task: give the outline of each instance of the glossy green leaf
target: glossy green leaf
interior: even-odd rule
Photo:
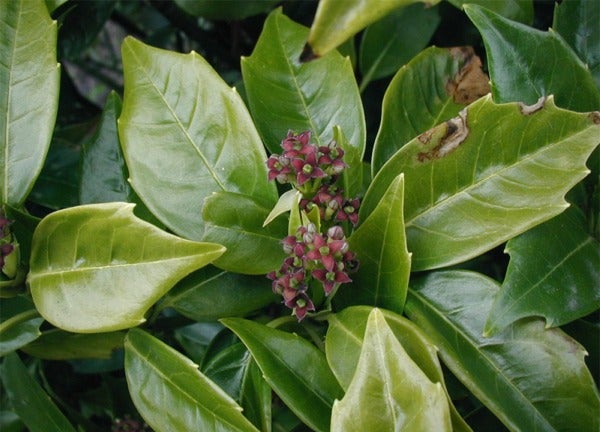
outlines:
[[[221,20],[239,20],[268,11],[277,4],[280,0],[181,0],[174,0],[178,6],[191,15],[210,19]]]
[[[202,363],[202,372],[211,380],[224,390],[237,402],[242,406],[244,414],[260,431],[267,432],[271,430],[271,415],[272,393],[271,388],[265,380],[260,370],[244,344],[237,342],[219,350]]]
[[[271,222],[277,217],[283,214],[287,213],[291,211],[293,207],[298,205],[301,198],[300,192],[295,189],[290,189],[282,194],[276,204],[271,211],[268,216],[264,221],[263,226],[267,225]]]
[[[271,388],[263,376],[261,371],[256,362],[252,359],[248,367],[243,384],[241,396],[241,406],[243,407],[245,415],[257,428],[263,432],[271,432],[272,428],[272,392]]]
[[[511,430],[532,431],[595,431],[599,426],[600,401],[594,382],[584,363],[585,350],[575,341],[558,329],[545,329],[543,320],[531,319],[520,321],[493,337],[487,338],[482,336],[485,321],[500,287],[496,282],[480,274],[462,271],[435,272],[412,282],[405,308],[406,315],[425,331],[440,351],[440,356],[456,377]]]
[[[404,212],[408,249],[412,254],[412,270],[423,270],[457,263],[478,255],[562,212],[568,205],[564,199],[565,193],[588,173],[585,162],[599,142],[600,124],[599,113],[581,114],[556,108],[552,98],[532,106],[525,106],[517,103],[495,104],[488,95],[471,104],[459,116],[424,133],[406,145],[391,158],[373,180],[361,206],[360,214],[363,219],[373,210],[389,186],[399,173],[405,174],[405,205]]]
[[[4,3],[0,10],[0,57],[2,61],[0,68],[0,87],[2,87],[2,100],[0,105],[0,176],[1,201],[17,208],[25,200],[41,170],[50,144],[58,103],[59,81],[59,66],[56,60],[56,45],[57,29],[56,22],[51,19],[45,4],[42,0],[16,0]]]
[[[334,0],[321,0],[319,4],[308,38],[307,45],[313,55],[323,56],[369,25],[375,22],[396,9],[418,2],[420,0],[356,0],[349,2]],[[436,5],[440,0],[432,0],[427,2],[428,5]]]
[[[33,309],[22,312],[4,321],[0,325],[0,357],[24,346],[38,338],[41,334],[39,329],[44,320],[39,315],[37,310]]]
[[[133,204],[117,203],[107,203],[75,207],[52,213],[41,221],[34,234],[31,260],[28,281],[35,304],[41,315],[52,324],[67,331],[87,333],[117,330],[135,326],[143,322],[146,311],[182,277],[212,261],[223,253],[224,248],[219,245],[187,241],[162,231],[133,215]]]
[[[16,353],[11,353],[5,357],[0,367],[0,374],[4,388],[14,410],[31,432],[76,432],[73,427],[36,380],[31,375]]]
[[[353,306],[345,309],[338,313],[328,316],[329,326],[325,340],[325,345],[327,360],[333,372],[343,388],[347,389],[354,375],[360,354],[365,332],[368,317],[373,308],[365,306]],[[408,355],[419,367],[431,382],[440,382],[445,389],[444,377],[442,369],[437,356],[437,349],[430,341],[425,333],[418,327],[410,321],[402,316],[382,309],[381,312],[392,331]],[[452,423],[454,431],[470,431],[470,428],[458,413],[451,401],[450,396],[447,395]]]
[[[222,389],[233,399],[239,404],[241,399],[242,384],[248,369],[250,361],[252,358],[244,344],[238,342],[219,351],[213,356],[203,360],[201,371],[206,377]]]
[[[362,347],[355,373],[342,400],[335,402],[332,412],[331,432],[346,432],[372,430],[389,431],[452,431],[448,405],[441,383],[432,383],[419,367],[406,352],[390,328],[380,310],[375,308],[369,314]]]
[[[79,195],[81,204],[121,201],[129,201],[133,191],[127,181],[128,175],[118,138],[117,125],[117,120],[121,112],[122,103],[117,93],[113,92],[108,97],[103,113],[93,137],[83,145],[82,152],[81,174]]]
[[[597,86],[600,87],[600,26],[597,25],[600,20],[600,5],[597,1],[581,0],[571,0],[556,4],[554,10],[553,28],[570,46],[577,53],[579,57],[587,66],[590,70],[595,80]]]
[[[360,225],[349,238],[350,248],[357,256],[360,261],[360,268],[358,272],[351,275],[353,282],[351,286],[339,291],[336,297],[336,301],[340,297],[343,303],[379,306],[402,314],[407,292],[411,258],[406,247],[403,212],[404,190],[404,178],[401,173],[391,184],[375,209]]]
[[[198,370],[196,365],[187,358],[164,343],[142,330],[133,329],[128,332],[125,342],[125,372],[130,394],[137,409],[148,424],[157,432],[204,430],[217,432],[254,431],[258,430],[241,414],[241,408],[221,389]]]
[[[427,7],[422,3],[415,3],[392,12],[366,29],[361,40],[359,64],[362,76],[361,91],[371,81],[393,74],[413,57],[426,47],[440,21],[438,8]]]
[[[28,200],[45,207],[55,210],[75,206],[79,204],[78,198],[79,174],[81,149],[78,143],[69,140],[62,136],[62,131],[56,131],[53,138],[52,143],[47,154],[44,166],[37,179],[28,197]]]
[[[338,184],[342,184],[345,197],[351,199],[359,196],[363,196],[366,189],[365,185],[368,181],[364,168],[365,164],[362,160],[363,156],[358,148],[349,143],[341,127],[335,125],[333,138],[339,147],[343,148],[344,154],[343,159],[347,166],[341,174]]]
[[[53,360],[95,358],[106,359],[110,358],[114,350],[122,347],[125,334],[121,332],[98,333],[92,334],[81,334],[71,333],[58,329],[52,329],[41,334],[41,336],[34,341],[23,347],[22,350],[28,354],[42,359]]]
[[[275,204],[277,197],[275,186],[267,181],[266,153],[243,102],[235,90],[228,87],[204,59],[194,52],[184,55],[150,47],[132,38],[127,38],[122,46],[124,68],[125,90],[122,113],[119,119],[119,133],[133,188],[152,212],[168,227],[181,236],[200,241],[204,233],[204,224],[201,216],[204,199],[216,191],[228,191],[248,195]]]
[[[224,271],[211,266],[207,266],[191,274],[182,280],[170,290],[158,306],[162,309],[172,308],[181,314],[195,321],[213,321],[221,318],[235,316],[243,316],[278,300],[277,296],[273,294],[268,280],[263,276],[250,276]]]
[[[600,92],[589,70],[562,38],[553,31],[544,32],[504,18],[489,10],[475,5],[465,5],[464,9],[469,17],[481,32],[486,49],[493,96],[497,102],[519,101],[528,104],[533,104],[542,96],[554,95],[558,106],[582,112],[596,110],[600,107]],[[513,64],[516,67],[506,67]]]
[[[350,144],[363,155],[366,136],[364,115],[361,101],[350,60],[335,52],[319,60],[303,65],[298,61],[308,30],[284,16],[279,9],[269,14],[260,37],[251,56],[242,59],[242,71],[250,109],[258,129],[267,148],[273,153],[281,153],[280,141],[286,137],[288,130],[299,132],[307,130],[312,131],[312,140],[319,145],[326,145],[333,137],[333,127],[339,124]]]
[[[264,274],[280,266],[285,256],[281,247],[281,241],[287,234],[288,227],[285,218],[279,218],[263,228],[264,222],[269,214],[272,206],[248,196],[227,192],[217,192],[206,198],[202,214],[205,224],[204,240],[221,244],[227,247],[227,252],[217,259],[214,264],[223,269],[237,273],[252,274]]]
[[[333,400],[341,397],[342,391],[328,365],[324,354],[306,340],[297,335],[274,329],[258,323],[238,318],[222,319],[223,324],[234,332],[248,348],[269,384],[285,404],[308,426],[317,431],[328,431]]]
[[[493,305],[484,330],[485,334],[492,334],[520,318],[528,316],[544,316],[547,327],[559,326],[589,314],[600,308],[600,266],[600,243],[587,233],[585,217],[578,208],[569,208],[565,212],[509,241],[505,250],[511,257],[502,287]]]
[[[444,48],[430,47],[420,53],[397,73],[384,94],[381,123],[374,146],[372,160],[372,172],[377,173],[386,162],[403,146],[416,136],[457,115],[463,107],[489,92],[488,78],[481,70],[481,62],[472,49],[465,47],[448,49]]]
[[[479,0],[447,0],[453,5],[460,9],[462,9],[465,4],[473,4],[483,6],[506,18],[526,24],[531,24],[533,20],[534,14],[533,0],[505,0],[501,1]]]

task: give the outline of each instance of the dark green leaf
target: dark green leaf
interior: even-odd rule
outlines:
[[[545,329],[543,320],[531,319],[520,321],[493,337],[487,338],[482,336],[485,321],[500,287],[496,282],[480,274],[462,271],[434,272],[411,283],[405,311],[409,318],[424,330],[439,349],[442,360],[472,393],[482,402],[511,430],[534,431],[596,431],[599,426],[600,399],[592,378],[584,363],[585,350],[575,341],[558,329]]]
[[[511,257],[503,285],[494,303],[484,329],[485,334],[491,335],[520,318],[528,316],[544,316],[548,327],[560,326],[590,313],[600,308],[600,290],[598,284],[600,280],[600,243],[587,233],[585,220],[581,211],[576,208],[569,208],[565,212],[509,241],[505,250]]]
[[[121,112],[121,101],[117,93],[113,92],[108,97],[103,113],[93,137],[83,145],[81,173],[79,196],[82,204],[118,201],[129,202],[132,191],[127,179],[128,175],[118,138],[117,125],[117,119]]]
[[[379,431],[452,431],[448,405],[441,383],[432,383],[419,367],[406,352],[388,325],[380,309],[373,309],[369,314],[360,355],[354,375],[342,400],[335,402],[332,412],[331,430],[335,432],[346,432],[371,430]]]
[[[415,3],[392,12],[366,29],[363,35],[360,50],[360,69],[362,76],[361,89],[364,89],[369,82],[393,74],[413,57],[426,47],[440,21],[438,8],[427,7],[421,3]]]
[[[351,250],[356,253],[360,263],[359,271],[351,276],[353,281],[351,286],[342,288],[335,297],[336,301],[341,301],[345,304],[358,304],[379,306],[402,314],[407,292],[411,258],[406,248],[406,242],[403,213],[404,189],[404,178],[401,173],[391,184],[377,206],[352,234],[349,239]]]
[[[575,51],[579,57],[587,66],[590,70],[595,80],[597,86],[600,87],[600,27],[597,22],[600,22],[600,5],[597,1],[583,0],[570,0],[555,4],[554,12],[553,28]]]
[[[281,153],[280,142],[290,129],[299,132],[307,130],[312,131],[312,138],[320,145],[326,145],[333,137],[333,127],[339,125],[352,146],[358,149],[361,157],[364,151],[366,137],[364,116],[359,93],[350,61],[335,52],[309,64],[301,64],[298,60],[308,32],[306,28],[292,21],[282,14],[279,9],[270,14],[266,21],[261,35],[251,56],[242,59],[242,71],[250,108],[258,129],[267,148],[273,153]]]
[[[405,205],[404,212],[408,249],[412,254],[412,270],[424,270],[460,262],[476,256],[560,213],[568,206],[564,199],[565,193],[588,173],[584,163],[597,145],[600,128],[600,113],[581,114],[556,108],[551,97],[531,107],[516,103],[497,105],[488,96],[480,99],[469,106],[457,117],[421,135],[406,145],[382,168],[374,179],[361,205],[360,214],[363,220],[375,207],[398,174],[405,173]]]
[[[252,358],[247,369],[243,384],[241,399],[241,404],[244,410],[245,415],[257,428],[263,432],[271,432],[272,426],[272,420],[271,416],[272,406],[272,392],[271,388],[263,376],[261,370]]]
[[[69,141],[61,136],[61,130],[55,133],[50,149],[49,149],[44,166],[29,196],[29,200],[48,208],[55,210],[74,206],[79,204],[79,179],[80,157],[81,151],[78,143]]]
[[[132,328],[125,339],[125,371],[130,394],[136,407],[147,423],[157,432],[202,430],[220,432],[247,431],[257,431],[241,413],[241,407],[222,390],[198,370],[196,365],[187,358],[164,343],[142,330]]]
[[[347,388],[354,375],[360,354],[368,317],[373,308],[364,306],[353,306],[345,309],[339,313],[328,316],[329,328],[325,339],[327,360],[336,377],[344,389]],[[400,315],[381,309],[382,313],[395,336],[412,359],[432,382],[440,382],[445,390],[444,375],[437,356],[437,349],[429,340],[426,334],[418,327],[410,321]],[[448,401],[454,431],[467,431],[471,430],[453,406],[449,394]]]
[[[160,230],[152,225],[133,216],[133,204],[117,203],[107,203],[75,207],[52,213],[41,221],[34,234],[30,271],[28,281],[35,304],[41,315],[51,323],[62,329],[75,332],[96,332],[118,330],[138,325],[145,320],[144,315],[151,306],[185,275],[207,264],[223,253],[223,246],[207,243],[200,243],[184,240]]]
[[[76,432],[73,427],[52,401],[36,380],[30,374],[15,352],[6,356],[0,367],[0,374],[6,392],[14,410],[31,432]]]
[[[18,314],[4,321],[0,325],[0,356],[3,356],[24,346],[38,338],[41,334],[39,328],[44,320],[39,315],[36,309],[32,309]]]
[[[174,0],[177,5],[191,15],[195,16],[199,16],[210,19],[231,21],[235,20],[239,20],[268,11],[277,4],[281,0],[187,0]]]
[[[263,276],[251,276],[222,271],[210,265],[191,274],[178,283],[173,289],[169,291],[164,299],[159,305],[161,309],[171,307],[183,315],[195,321],[211,321],[221,318],[235,316],[243,316],[276,301],[277,297],[270,288],[270,282]]]
[[[552,31],[544,32],[507,19],[487,9],[474,5],[465,5],[464,9],[469,17],[477,27],[482,35],[486,49],[494,99],[498,102],[520,101],[526,104],[533,104],[542,96],[554,95],[557,105],[561,107],[584,112],[598,109],[600,105],[600,92],[589,70],[562,38]]]
[[[177,340],[184,349],[188,357],[197,364],[201,364],[209,345],[218,333],[223,330],[223,326],[219,323],[215,322],[200,322],[178,328],[174,331],[174,335]]]
[[[478,0],[449,0],[449,2],[461,10],[465,4],[472,4],[484,6],[489,9],[506,18],[526,24],[532,24],[534,13],[533,0],[506,0],[500,1]]]
[[[116,0],[71,0],[69,10],[61,19],[61,24],[59,32],[59,50],[61,60],[77,60],[94,41],[98,34],[109,18],[116,4]]]
[[[4,3],[0,9],[0,57],[2,61],[0,68],[0,87],[2,87],[2,103],[0,107],[0,198],[2,203],[18,207],[26,198],[41,170],[50,144],[58,103],[59,81],[59,66],[56,60],[56,22],[51,20],[45,4],[42,0],[15,0]]]
[[[316,431],[328,431],[333,400],[342,396],[342,390],[328,366],[324,354],[306,340],[297,335],[278,330],[250,321],[238,318],[222,319],[223,324],[234,332],[249,349],[268,383],[282,400],[303,422]]]
[[[206,377],[217,385],[222,389],[233,399],[239,404],[241,400],[242,385],[250,362],[252,358],[244,344],[238,342],[220,351],[202,363],[202,372]]]
[[[264,223],[272,208],[265,203],[249,196],[226,192],[218,192],[205,199],[202,215],[206,225],[203,240],[218,243],[227,247],[227,251],[214,264],[223,269],[237,273],[252,274],[264,274],[280,266],[285,256],[281,247],[281,241],[287,234],[288,228],[286,218],[278,218],[263,228]]]
[[[87,358],[101,358],[106,359],[110,358],[114,350],[123,347],[124,332],[116,332],[89,334],[78,334],[66,332],[59,329],[54,329],[42,333],[40,337],[21,349],[25,352],[36,357],[51,360],[80,359]]]
[[[481,70],[481,62],[472,49],[467,47],[450,49],[430,47],[419,54],[395,75],[384,96],[381,125],[374,146],[372,160],[372,172],[377,173],[386,162],[405,144],[418,135],[457,115],[463,107],[489,92],[488,78]]]
[[[214,192],[227,191],[251,196],[274,205],[277,199],[275,185],[268,182],[265,151],[244,104],[235,90],[227,86],[207,62],[195,52],[185,55],[150,47],[132,38],[127,38],[122,46],[124,67],[125,89],[122,113],[119,119],[119,132],[133,187],[150,210],[168,227],[178,234],[190,239],[200,240],[204,233],[204,224],[201,216],[204,199]]]

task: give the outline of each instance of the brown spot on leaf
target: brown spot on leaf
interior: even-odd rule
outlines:
[[[442,124],[420,135],[419,139],[424,145],[431,144],[431,150],[419,152],[417,158],[419,162],[424,162],[430,160],[442,158],[451,153],[463,143],[468,136],[469,130],[467,123],[467,115],[466,110],[462,110],[457,117],[453,118]],[[425,137],[426,141],[422,140],[421,137]]]
[[[590,115],[591,119],[594,124],[600,124],[600,111],[594,111],[590,113]]]
[[[450,54],[464,64],[455,76],[450,79],[446,84],[446,93],[451,96],[455,103],[465,105],[469,104],[490,92],[489,77],[483,72],[481,60],[474,52],[473,47],[456,47],[450,49]]]
[[[518,103],[520,110],[523,115],[530,115],[542,109],[544,106],[547,99],[545,96],[541,96],[537,101],[537,102],[531,105],[526,105],[521,102]]]

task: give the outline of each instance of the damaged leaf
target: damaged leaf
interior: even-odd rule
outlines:
[[[412,269],[417,271],[454,264],[476,256],[560,213],[568,206],[564,198],[565,193],[588,173],[585,163],[591,153],[597,146],[600,127],[600,113],[582,114],[556,108],[550,96],[542,108],[526,115],[522,112],[523,107],[516,103],[497,105],[487,96],[473,103],[457,117],[419,136],[403,147],[380,171],[374,179],[361,206],[360,216],[363,221],[373,210],[395,177],[403,172],[405,176],[405,221],[408,249],[412,254]]]

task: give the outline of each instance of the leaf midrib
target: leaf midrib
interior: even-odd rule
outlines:
[[[171,105],[167,100],[164,94],[159,89],[143,64],[133,48],[128,43],[128,49],[132,56],[134,56],[138,66],[138,69],[142,70],[146,78],[151,84],[155,91],[160,97],[169,111],[175,121],[176,124],[184,135],[189,143],[201,159],[207,170],[216,183],[223,191],[227,190],[224,184],[220,180],[208,161],[205,156],[195,144],[187,129],[183,125],[176,113],[173,109]],[[194,53],[189,53],[192,57],[194,67],[197,60]]]
[[[157,375],[163,378],[163,381],[168,381],[188,399],[192,405],[199,407],[203,412],[211,414],[214,419],[219,419],[225,424],[232,426],[234,430],[238,431],[241,430],[231,423],[222,417],[215,415],[213,411],[201,404],[197,402],[195,398],[185,389],[180,386],[171,379],[171,377],[166,375],[151,362],[148,357],[142,354],[133,343],[129,342],[130,348],[137,354],[139,358],[146,360],[146,364],[154,370]],[[230,404],[227,408],[234,409]],[[197,370],[193,370],[197,373],[200,372]]]
[[[545,417],[519,388],[500,370],[484,350],[479,349],[479,347],[471,337],[464,332],[461,327],[456,325],[443,314],[439,313],[432,303],[426,298],[414,290],[410,290],[411,294],[418,298],[424,304],[440,319],[446,323],[454,332],[462,337],[462,340],[467,342],[474,352],[478,353],[480,358],[484,360],[487,365],[491,366],[489,369],[496,371],[496,377],[502,377],[503,381],[508,384],[510,388],[514,389],[515,394],[526,401],[526,405],[530,406],[532,410],[538,414],[538,418],[543,419],[550,431],[554,429]],[[484,395],[486,399],[494,401],[495,398],[489,398],[483,390],[479,390],[479,385],[477,385],[475,390]],[[458,353],[451,341],[447,341],[445,337],[442,336],[445,342],[451,347],[453,352]],[[472,382],[475,382],[474,376],[467,374]],[[496,403],[504,408],[503,404],[496,399]],[[513,417],[506,417],[513,423]],[[460,361],[453,360],[455,363],[460,364]]]

